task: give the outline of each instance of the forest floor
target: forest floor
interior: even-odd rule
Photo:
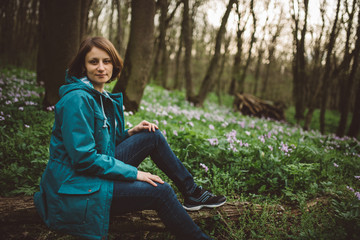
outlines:
[[[0,229],[3,239],[16,240],[14,239],[43,240],[47,239],[68,240],[79,239],[76,237],[50,230],[41,220],[37,213],[33,203],[33,198],[29,196],[20,196],[18,197],[0,198]],[[276,211],[276,218],[280,219],[287,215],[292,217],[287,220],[294,224],[298,224],[296,221],[302,213],[300,209],[293,205],[276,205],[264,207],[259,204],[252,204],[248,202],[236,202],[232,201],[217,209],[204,209],[200,211],[189,213],[196,223],[209,223],[208,219],[215,216],[219,216],[230,225],[232,221],[236,222],[236,218],[245,217],[247,212],[257,213],[260,217],[264,212],[269,211],[269,207]],[[125,225],[119,223],[119,221],[129,221],[125,218],[130,218],[142,212],[139,212],[125,215],[122,219],[113,218],[110,227],[110,239],[123,239],[127,240],[134,239],[175,239],[163,226],[155,227],[152,225],[143,225],[139,228],[128,229]],[[329,204],[329,199],[325,197],[321,197],[307,201],[306,207],[306,211],[313,211],[317,208],[321,208]],[[148,211],[146,219],[138,219],[138,221],[147,221],[150,219],[155,222],[161,222],[155,211]],[[215,239],[223,239],[229,240],[228,237],[219,236]]]

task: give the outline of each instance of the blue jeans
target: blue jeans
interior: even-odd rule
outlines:
[[[147,209],[152,209],[157,211],[158,215],[167,228],[180,239],[209,239],[193,221],[178,200],[176,195],[171,187],[168,183],[161,184],[157,182],[157,188],[145,182],[139,181],[130,182],[126,181],[114,181],[114,190],[111,214],[118,215],[123,213]],[[119,144],[116,148],[115,155],[116,158],[126,163],[136,167],[149,155],[154,162],[174,183],[183,195],[191,194],[197,186],[194,181],[192,176],[173,152],[164,137],[158,129],[154,132],[145,131],[135,134]]]

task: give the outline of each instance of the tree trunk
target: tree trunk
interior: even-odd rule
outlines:
[[[135,0],[131,2],[131,8],[132,10],[130,36],[125,56],[124,68],[123,69],[120,78],[117,82],[112,92],[123,92],[124,104],[127,111],[132,111],[136,112],[138,110],[143,94],[146,85],[148,81],[149,75],[151,68],[151,61],[153,49],[154,33],[155,0]]]
[[[199,92],[197,96],[193,98],[192,98],[188,100],[196,105],[201,106],[202,106],[213,82],[217,71],[219,59],[220,59],[220,52],[222,40],[225,33],[225,29],[228,18],[233,5],[236,1],[237,0],[229,0],[229,3],[222,19],[221,25],[217,33],[215,47],[215,51],[213,56],[211,60],[205,76],[202,82],[202,84]]]
[[[304,24],[301,30],[299,24],[300,20],[299,13],[295,17],[295,9],[292,16],[295,24],[294,33],[293,31],[295,49],[294,53],[293,72],[293,95],[295,106],[295,118],[298,122],[304,118],[305,104],[306,106],[305,100],[306,101],[305,95],[306,95],[305,91],[305,87],[307,84],[306,63],[305,58],[305,37],[307,30],[307,26],[308,6],[309,0],[304,0]],[[300,30],[300,39],[298,39],[298,34]],[[295,5],[293,2],[293,7],[295,8]],[[298,10],[300,13],[300,5]]]
[[[222,92],[222,83],[221,79],[225,66],[226,61],[228,57],[229,47],[231,39],[231,36],[229,36],[225,38],[224,51],[223,55],[222,56],[220,67],[217,78],[216,79],[216,83],[214,83],[211,89],[213,90],[213,89],[216,85],[216,91],[215,91],[218,98],[218,101],[219,105],[222,105],[221,90]]]
[[[321,103],[320,116],[320,131],[323,135],[325,132],[325,115],[327,104],[328,94],[329,90],[329,86],[331,82],[329,78],[330,77],[332,52],[335,44],[336,36],[337,25],[339,12],[340,10],[340,6],[341,0],[338,0],[337,5],[335,18],[329,40],[327,54],[325,66],[324,73],[322,81],[323,82],[322,87]]]
[[[358,20],[356,34],[357,38],[355,44],[355,48],[352,55],[353,61],[351,69],[350,74],[341,78],[340,83],[341,84],[340,91],[341,89],[340,96],[340,103],[339,101],[341,117],[339,123],[336,134],[341,137],[344,136],[348,117],[348,114],[350,110],[350,103],[352,96],[352,89],[354,84],[354,80],[357,72],[359,60],[360,46],[360,8],[358,11]],[[345,53],[347,55],[351,55],[349,49],[349,39],[351,34],[352,26],[352,20],[355,12],[356,0],[353,0],[353,7],[348,20],[349,24],[347,33],[347,37]],[[350,64],[351,59],[348,63]],[[347,69],[344,70],[347,72]],[[346,58],[347,56],[343,57]]]
[[[268,82],[270,75],[270,70],[274,59],[274,55],[276,48],[277,40],[283,28],[282,20],[283,16],[283,9],[281,6],[281,10],[279,16],[278,22],[276,26],[275,30],[273,34],[271,34],[271,40],[269,45],[268,50],[267,62],[265,70],[265,75],[262,82],[261,92],[260,94],[262,98],[265,98],[265,94],[267,89]]]
[[[118,51],[120,55],[121,57],[123,53],[123,37],[124,33],[122,23],[122,18],[123,18],[122,14],[122,10],[120,2],[120,0],[114,0],[114,4],[115,4],[117,10],[116,29],[117,29],[115,38],[114,45]]]
[[[360,74],[357,75],[358,86],[354,108],[352,120],[348,131],[347,135],[352,137],[356,137],[359,135],[360,129]]]
[[[80,22],[81,20],[80,31],[80,38],[81,40],[87,35],[87,31],[88,21],[89,19],[88,14],[90,9],[91,3],[92,5],[93,0],[81,0],[81,15]]]
[[[243,39],[243,34],[245,30],[245,27],[247,23],[248,19],[247,19],[244,24],[242,28],[241,25],[242,20],[243,22],[242,15],[240,9],[239,3],[238,2],[236,3],[238,19],[237,26],[236,40],[237,48],[237,52],[235,53],[234,60],[232,68],[231,76],[231,80],[228,93],[233,96],[235,93],[240,76],[241,62]]]
[[[58,92],[61,85],[64,84],[65,71],[71,59],[76,53],[80,44],[81,16],[81,11],[82,1],[65,0],[60,2],[55,0],[42,0],[40,4],[40,13],[42,26],[40,33],[37,73],[38,82],[43,82],[45,86],[45,96],[43,100],[43,106],[45,107],[55,105],[59,99],[59,95]]]
[[[192,57],[192,40],[193,42],[192,35],[192,30],[189,11],[189,0],[183,0],[183,12],[182,29],[182,33],[184,44],[185,50],[185,54],[183,63],[184,67],[185,83],[186,95],[186,99],[189,100],[193,98],[193,88],[191,63]]]
[[[309,91],[308,109],[305,119],[303,130],[309,130],[313,115],[315,110],[318,105],[318,101],[319,95],[322,85],[322,77],[323,71],[321,62],[325,53],[322,49],[322,39],[324,35],[325,29],[325,14],[326,10],[325,8],[326,0],[323,1],[320,7],[321,17],[322,21],[322,25],[319,37],[315,40],[312,57],[312,62],[311,66],[309,86],[308,85],[307,91]]]
[[[178,48],[177,53],[176,51],[175,65],[174,82],[174,89],[181,90],[183,86],[183,82],[181,77],[180,79],[180,64],[182,52],[183,44],[183,31],[181,31],[179,39]]]
[[[250,4],[250,8],[251,14],[253,21],[253,31],[251,36],[250,45],[246,62],[242,69],[242,73],[239,79],[238,85],[237,88],[237,92],[241,94],[245,92],[245,80],[247,73],[248,68],[250,64],[252,57],[252,49],[255,42],[256,24],[256,19],[254,9],[254,0],[251,0]]]

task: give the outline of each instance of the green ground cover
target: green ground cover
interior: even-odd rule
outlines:
[[[316,130],[306,131],[292,124],[244,116],[231,110],[232,97],[223,96],[224,105],[218,105],[216,95],[211,95],[203,108],[197,108],[188,103],[183,92],[175,91],[171,92],[150,84],[145,91],[139,112],[135,114],[126,111],[126,124],[129,128],[144,119],[157,123],[173,150],[189,169],[198,183],[218,194],[225,194],[230,201],[248,201],[259,204],[264,208],[259,212],[245,211],[238,221],[228,221],[222,216],[215,216],[210,222],[202,223],[202,228],[213,237],[220,239],[360,239],[360,145],[359,140],[347,137],[339,138],[332,134],[322,135]],[[0,196],[31,195],[37,190],[40,177],[46,165],[49,156],[48,147],[54,116],[52,107],[45,111],[41,109],[41,96],[43,88],[36,86],[35,73],[19,69],[0,69]],[[143,170],[157,174],[171,183],[149,158],[139,166]],[[280,215],[270,206],[283,205],[287,211]],[[327,112],[327,119],[333,123],[333,112]]]

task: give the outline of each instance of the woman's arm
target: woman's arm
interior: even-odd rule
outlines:
[[[59,113],[62,120],[61,127],[62,136],[66,151],[71,159],[71,163],[74,167],[76,171],[111,179],[125,179],[134,180],[138,177],[137,168],[118,160],[111,156],[97,152],[96,148],[96,139],[94,138],[95,124],[94,114],[92,105],[96,102],[92,102],[87,94],[80,91],[74,91],[65,95],[66,99],[63,103],[61,112]]]

